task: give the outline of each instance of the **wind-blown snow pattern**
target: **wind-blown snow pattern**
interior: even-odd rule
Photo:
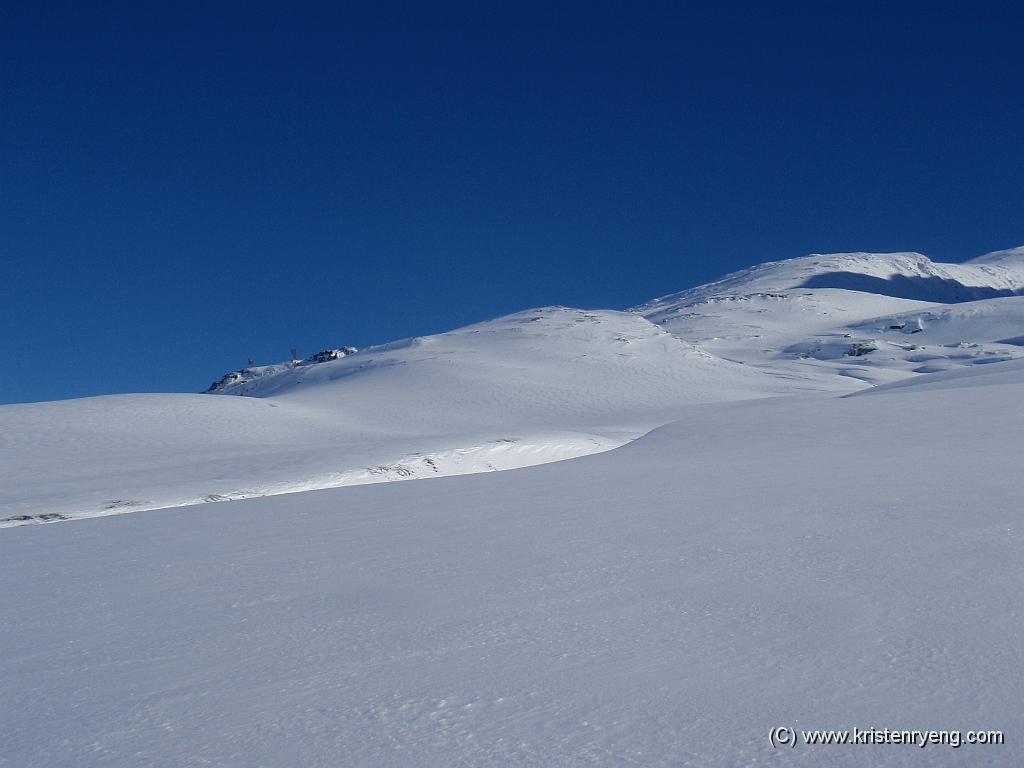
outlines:
[[[49,766],[628,766],[1006,766],[1022,764],[1024,548],[1021,544],[1024,437],[1024,249],[1011,249],[957,265],[934,264],[919,254],[832,254],[767,264],[622,312],[549,306],[440,334],[237,372],[201,395],[131,395],[0,407],[0,612],[0,767]],[[771,746],[769,732],[776,729],[1001,731],[1004,744]]]

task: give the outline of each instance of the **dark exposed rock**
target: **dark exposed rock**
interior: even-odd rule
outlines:
[[[877,346],[870,342],[856,342],[851,344],[846,353],[847,356],[857,357],[868,354],[877,350]]]
[[[314,364],[343,358],[359,351],[354,347],[347,346],[335,349],[326,349],[319,352],[306,358],[303,362],[307,364]]]
[[[67,516],[59,513],[42,513],[34,515],[19,515],[3,518],[0,522],[50,522],[60,520],[65,520],[69,519]]]
[[[357,352],[357,348],[349,346],[344,346],[337,348],[329,348],[316,353],[300,361],[293,360],[289,362],[264,366],[249,367],[227,373],[208,387],[203,393],[208,394],[220,393],[238,388],[240,385],[295,368],[323,363],[344,358]],[[238,394],[244,393],[238,390]]]

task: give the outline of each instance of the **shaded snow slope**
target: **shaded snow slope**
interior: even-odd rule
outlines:
[[[1024,292],[1024,259],[1020,255],[1024,249],[1018,248],[985,255],[962,264],[935,263],[920,253],[867,253],[863,252],[820,254],[761,264],[733,273],[708,284],[660,298],[638,308],[646,316],[660,309],[701,301],[711,296],[759,293],[807,288],[827,288],[859,291],[898,298],[945,303],[1013,295]]]
[[[784,379],[711,356],[631,313],[550,308],[521,313],[437,336],[408,340],[313,365],[291,367],[221,390],[257,396],[133,395],[0,407],[0,461],[7,477],[0,489],[0,523],[9,525],[68,516],[90,516],[362,483],[505,469],[607,450],[670,420],[685,404],[783,394],[798,390]]]
[[[1022,764],[1024,546],[1021,541],[1024,479],[1018,468],[1024,424],[1022,363],[1011,362],[909,380],[906,385],[849,397],[804,397],[689,406],[676,421],[616,451],[512,472],[332,490],[198,507],[7,531],[0,538],[0,707],[5,713],[0,766],[337,766],[742,766],[1009,766]],[[770,727],[798,728],[1002,729],[1003,746],[877,746],[769,748]]]

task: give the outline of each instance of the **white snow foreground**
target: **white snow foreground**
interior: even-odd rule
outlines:
[[[846,397],[808,396],[686,406],[670,424],[618,450],[544,466],[419,483],[381,484],[8,530],[0,538],[0,711],[0,766],[281,766],[701,766],[1010,766],[1023,764],[1024,552],[1021,539],[1024,360],[918,376]],[[1002,730],[1003,746],[769,746],[769,729]],[[269,403],[241,398],[207,398],[256,410]]]
[[[359,351],[343,346],[299,362],[251,368],[225,376],[211,390],[222,396],[133,395],[0,407],[0,464],[6,471],[0,490],[0,527],[350,485],[517,468],[612,449],[671,421],[692,404],[821,392],[840,394],[909,377],[1024,357],[1024,277],[1024,249],[1010,249],[960,264],[936,264],[920,254],[828,254],[763,264],[625,312],[552,307],[523,312],[436,336],[420,337]]]

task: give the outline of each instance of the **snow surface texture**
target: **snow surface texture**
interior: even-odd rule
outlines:
[[[686,406],[673,422],[620,449],[571,461],[500,473],[340,489],[9,530],[0,537],[0,711],[0,766],[238,766],[700,766],[1011,766],[1023,764],[1024,552],[1021,539],[1024,360],[915,377],[846,397],[808,396]],[[777,725],[801,728],[1003,729],[1003,746],[808,746],[773,751],[767,733]],[[260,401],[222,398],[255,409]]]
[[[700,287],[659,299],[627,313],[551,307],[528,311],[435,336],[415,338],[358,351],[350,347],[326,350],[305,360],[245,369],[222,376],[208,391],[229,397],[186,395],[135,395],[0,407],[0,463],[6,474],[0,489],[0,527],[349,485],[517,468],[612,449],[672,420],[691,404],[820,392],[840,394],[921,374],[1024,356],[1024,298],[1010,295],[1024,290],[1024,248],[987,255],[962,265],[933,263],[920,254],[830,254],[763,264]]]

